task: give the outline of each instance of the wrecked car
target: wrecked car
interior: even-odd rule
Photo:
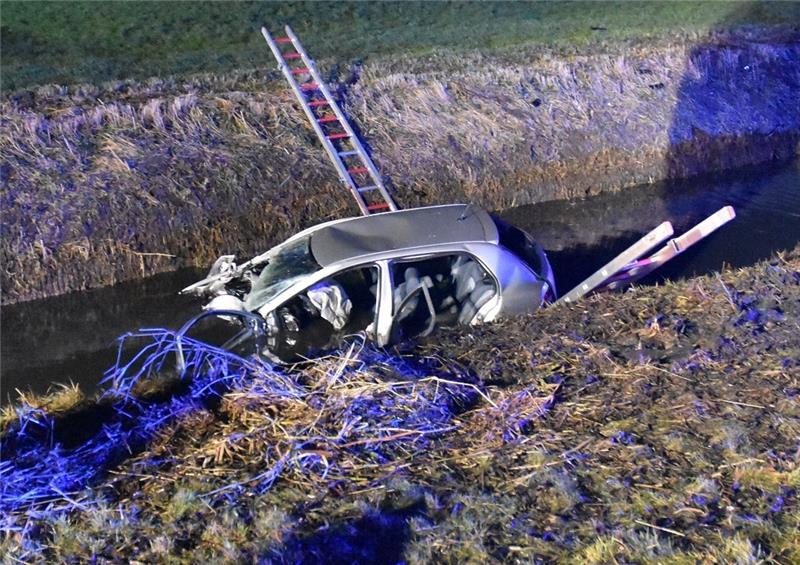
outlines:
[[[272,361],[291,362],[336,348],[346,336],[361,333],[381,346],[432,333],[438,328],[484,323],[502,316],[531,312],[557,297],[552,269],[543,250],[530,235],[473,205],[457,204],[410,209],[327,222],[302,231],[276,247],[238,266],[231,255],[219,257],[207,277],[181,291],[211,298],[204,313],[189,321],[180,332],[189,333],[211,317],[221,319],[238,329],[220,345],[243,354],[244,344]]]
[[[312,61],[289,26],[285,26],[286,36],[273,38],[265,26],[260,30],[342,182],[354,198],[364,217],[335,220],[304,230],[278,246],[237,266],[231,254],[218,258],[207,277],[181,291],[211,297],[205,313],[189,321],[177,335],[215,341],[220,347],[241,355],[257,354],[275,361],[290,362],[338,347],[346,336],[360,333],[381,346],[433,333],[436,328],[487,322],[503,316],[532,312],[557,298],[552,269],[542,248],[528,234],[473,205],[457,204],[399,210],[369,155]],[[640,259],[673,234],[673,225],[666,220],[559,299],[570,304],[590,292],[619,288],[648,274],[735,217],[734,209],[728,205],[677,238],[671,239],[653,254]]]

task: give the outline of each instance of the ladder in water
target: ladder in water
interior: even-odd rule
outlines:
[[[664,264],[735,218],[736,214],[732,206],[725,206],[680,236],[669,240],[663,247],[648,257],[640,259],[636,259],[651,250],[673,234],[673,225],[669,222],[664,222],[655,228],[558,300],[558,304],[574,302],[589,293],[616,289],[636,281]]]
[[[278,63],[279,68],[287,79],[319,139],[338,172],[340,179],[350,191],[363,215],[399,210],[388,191],[379,172],[323,80],[314,62],[308,55],[288,24],[285,28],[286,36],[273,38],[264,26],[261,31]]]

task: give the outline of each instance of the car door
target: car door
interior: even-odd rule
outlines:
[[[380,269],[377,264],[372,263],[345,269],[316,281],[284,301],[265,315],[268,330],[267,347],[269,353],[285,363],[313,356],[338,347],[346,336],[363,332],[371,339],[375,339],[381,281]]]
[[[472,323],[482,307],[498,295],[499,287],[495,279],[476,257],[466,252],[453,252],[392,261],[388,267],[391,278],[392,321],[388,342],[396,342],[415,337],[428,335],[438,328]]]

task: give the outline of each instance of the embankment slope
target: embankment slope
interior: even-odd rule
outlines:
[[[0,423],[0,442],[6,461],[0,498],[5,534],[0,535],[0,552],[26,562],[118,560],[193,562],[207,561],[475,563],[546,562],[796,562],[800,559],[797,440],[800,423],[800,331],[800,246],[787,254],[745,269],[616,294],[597,295],[573,305],[547,308],[534,315],[438,335],[409,354],[354,347],[283,373],[260,368],[246,373],[205,374],[190,390],[159,398],[145,385],[131,398],[120,384],[98,406],[70,391],[4,409]]]
[[[345,107],[367,141],[403,207],[468,200],[494,209],[558,198],[572,198],[664,178],[678,177],[793,156],[800,137],[800,42],[797,30],[785,27],[718,33],[691,42],[639,44],[569,55],[526,49],[491,52],[444,51],[420,58],[405,56],[379,58],[328,75]],[[304,226],[356,212],[280,74],[258,70],[229,74],[107,83],[100,86],[42,87],[10,94],[2,98],[3,127],[0,136],[3,220],[1,245],[3,304],[119,282],[187,265],[209,264],[218,254],[236,252],[243,256],[261,251]]]

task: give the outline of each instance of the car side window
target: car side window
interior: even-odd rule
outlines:
[[[269,335],[267,342],[268,349],[281,360],[290,361],[302,357],[311,356],[325,350],[337,347],[344,336],[364,331],[369,335],[373,334],[377,308],[377,294],[379,275],[377,265],[350,269],[322,280],[294,296],[267,316]]]
[[[396,262],[392,263],[393,295],[393,309],[396,334],[392,339],[401,339],[419,334],[430,321],[430,309],[422,292],[417,292],[413,298],[408,297],[421,287],[427,288],[433,307],[436,327],[447,327],[471,322],[481,307],[497,294],[498,289],[495,280],[475,258],[465,252]],[[402,303],[402,311],[398,310]]]

